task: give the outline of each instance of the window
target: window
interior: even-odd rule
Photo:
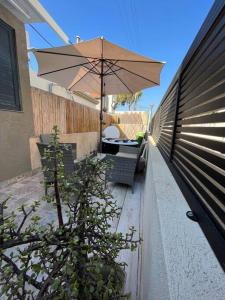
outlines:
[[[0,109],[15,110],[20,110],[19,87],[18,72],[16,51],[15,38],[15,33],[14,29],[0,19]]]

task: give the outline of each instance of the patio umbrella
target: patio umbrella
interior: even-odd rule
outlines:
[[[103,113],[102,111],[103,105],[103,96],[108,95],[135,93],[140,90],[160,84],[160,72],[164,63],[137,54],[112,43],[102,37],[72,45],[59,47],[40,49],[36,49],[33,51],[37,59],[39,68],[38,72],[38,76],[43,77],[62,86],[71,91],[78,91],[86,93],[96,98],[101,98],[100,115],[100,150],[101,152]]]

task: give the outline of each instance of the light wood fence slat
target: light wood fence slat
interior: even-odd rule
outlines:
[[[32,99],[33,109],[33,113],[35,136],[38,136],[43,133],[50,133],[54,125],[58,125],[60,132],[65,134],[81,132],[93,132],[99,131],[99,110],[91,108],[56,95],[47,92],[36,88],[31,88]],[[109,124],[114,122],[115,118],[111,115],[104,113],[105,126],[108,126]]]
[[[35,136],[38,136],[43,133],[51,133],[54,125],[58,125],[61,133],[68,134],[82,132],[99,132],[99,110],[91,108],[48,92],[32,87],[31,89],[33,109],[33,113]],[[122,113],[116,113],[112,115],[104,112],[104,128],[112,123],[117,125],[120,130],[121,136],[123,138],[127,138],[134,139],[137,131],[145,131],[148,119],[148,116],[146,112],[126,112]]]
[[[133,112],[128,112],[118,113],[114,115],[114,120],[118,127],[120,131],[120,134],[121,138],[136,139],[136,134],[141,131],[144,132],[147,130],[148,118],[148,113],[146,112],[139,112],[131,111]]]

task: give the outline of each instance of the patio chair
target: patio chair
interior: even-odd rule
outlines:
[[[129,159],[136,159],[136,166],[134,172],[139,172],[143,170],[143,159],[141,159],[141,157],[146,146],[147,142],[148,141],[143,140],[140,147],[138,148],[126,146],[121,145],[119,148],[119,152],[115,155],[118,157],[121,157]]]
[[[37,143],[41,158],[41,163],[42,165],[45,182],[45,192],[46,196],[47,194],[48,187],[54,183],[54,158],[47,160],[44,158],[45,150],[49,150],[53,152],[54,152],[53,146],[49,146],[45,144],[39,143]],[[66,144],[66,148],[64,144],[59,145],[62,147],[63,154],[64,172],[64,176],[66,177],[70,176],[75,169],[74,159],[72,151],[72,146],[68,144]]]
[[[133,157],[135,157],[136,156],[138,160],[139,160],[144,150],[145,146],[147,142],[148,141],[143,140],[140,146],[141,147],[136,148],[136,147],[123,146],[122,144],[119,148],[119,152],[115,155],[120,156],[126,156],[123,154],[127,153],[125,154],[132,154],[128,157],[132,157],[131,155],[135,155]]]
[[[43,144],[49,144],[51,141],[51,136],[53,135],[49,134],[40,134],[40,142]]]
[[[40,143],[43,144],[49,145],[50,144],[52,135],[50,134],[40,134]],[[70,145],[72,146],[72,150],[74,161],[77,157],[77,144],[75,143],[61,143],[66,145]]]
[[[105,182],[109,181],[112,182],[121,183],[126,184],[132,187],[132,194],[134,190],[134,183],[135,171],[137,163],[137,156],[134,154],[128,153],[127,156],[122,155],[122,156],[107,154],[106,155],[105,160],[107,160],[111,161],[113,165],[111,169],[107,170],[105,176]]]

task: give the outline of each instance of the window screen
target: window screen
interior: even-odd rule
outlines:
[[[15,43],[15,33],[14,29],[0,19],[0,109],[16,110],[20,110],[19,87],[18,73],[16,52]]]

